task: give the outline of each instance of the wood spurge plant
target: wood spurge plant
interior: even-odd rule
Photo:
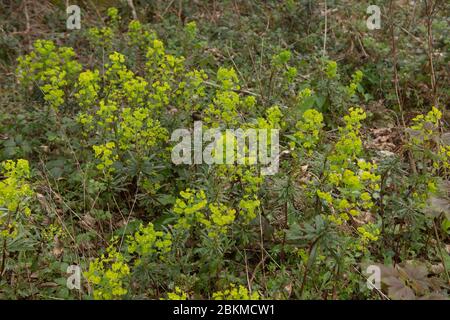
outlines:
[[[0,299],[193,300],[348,299],[448,299],[450,287],[450,156],[447,19],[444,1],[410,2],[376,1],[383,9],[381,29],[368,30],[363,18],[367,5],[356,1],[331,2],[291,1],[119,1],[79,2],[82,14],[81,29],[64,29],[65,3],[58,1],[10,1],[0,13],[3,23],[0,38],[0,245]],[[71,270],[79,270],[79,286],[70,285]]]

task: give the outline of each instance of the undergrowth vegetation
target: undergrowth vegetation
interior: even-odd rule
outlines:
[[[80,4],[85,14],[81,30],[65,31],[65,7],[57,1],[26,7],[33,12],[61,12],[54,18],[47,16],[41,27],[58,25],[53,34],[16,31],[22,28],[10,20],[0,37],[0,59],[2,70],[0,106],[0,298],[54,299],[448,299],[450,287],[450,144],[448,100],[448,6],[438,1],[414,4],[413,15],[397,1],[384,13],[382,30],[368,31],[365,25],[366,3],[328,4],[325,41],[322,4],[309,1],[285,1],[223,2],[213,9],[206,1],[181,1],[179,6],[161,1],[135,1],[140,20],[133,19],[126,2],[110,1],[115,7],[94,8]],[[170,158],[176,142],[171,140],[173,130],[183,128],[191,132],[196,121],[202,121],[202,128],[279,130],[279,171],[273,175],[261,175],[261,165],[248,158],[237,164],[174,164]],[[67,268],[75,264],[82,269],[80,290],[67,288]],[[368,265],[382,268],[381,288],[373,289],[366,285]],[[390,1],[374,1],[387,9]],[[20,5],[18,1],[12,1],[9,10]],[[223,133],[220,141],[232,139]]]

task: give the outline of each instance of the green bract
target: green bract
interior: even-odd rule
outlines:
[[[37,85],[44,94],[44,98],[53,108],[58,109],[65,101],[65,92],[68,87],[73,85],[76,78],[81,70],[81,65],[75,59],[75,54],[72,48],[64,47],[57,48],[53,42],[48,40],[37,40],[33,45],[33,51],[27,55],[18,58],[18,64],[17,73],[19,81],[25,86],[33,85]]]

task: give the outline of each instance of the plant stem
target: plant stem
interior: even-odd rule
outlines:
[[[3,276],[5,268],[5,264],[7,251],[7,237],[5,236],[4,240],[3,238],[2,253],[2,262],[0,268],[0,280]],[[7,229],[9,225],[11,220],[11,211],[8,211],[8,215],[6,225]],[[14,214],[15,215],[16,215],[19,209],[19,207],[18,206]]]
[[[433,222],[436,239],[438,244],[438,248],[439,252],[443,265],[446,275],[449,286],[450,284],[450,276],[447,268],[445,262],[444,257],[442,253],[442,249],[440,240],[436,224],[436,223],[435,219]]]

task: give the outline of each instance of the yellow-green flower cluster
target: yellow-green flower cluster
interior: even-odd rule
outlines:
[[[228,208],[226,205],[218,203],[220,204],[210,204],[209,207],[210,213],[210,218],[212,222],[213,229],[209,231],[208,235],[212,238],[217,237],[218,233],[226,234],[227,230],[227,227],[233,223],[235,219],[236,215],[236,209]]]
[[[206,208],[208,203],[205,192],[202,190],[198,191],[192,190],[188,188],[184,191],[179,192],[181,197],[176,200],[173,210],[173,212],[179,216],[175,228],[188,230],[197,223],[201,223],[206,226],[210,226],[210,222],[206,219],[204,214],[202,210]]]
[[[291,57],[291,52],[288,50],[283,50],[278,53],[272,56],[272,60],[271,63],[274,67],[279,69],[283,67],[290,61]]]
[[[414,155],[418,156],[418,159],[427,161],[431,160],[434,170],[446,170],[450,169],[450,145],[448,139],[448,133],[442,134],[440,128],[440,124],[442,117],[442,112],[434,106],[426,115],[420,114],[412,120],[413,124],[407,129],[409,134],[411,144],[410,145]],[[425,201],[428,196],[426,193],[419,196]]]
[[[199,224],[206,228],[209,238],[215,238],[222,234],[226,234],[236,217],[236,210],[221,203],[212,203],[208,204],[204,190],[195,191],[190,189],[187,189],[179,193],[181,197],[176,200],[173,210],[175,214],[179,215],[175,228],[180,229],[188,230],[195,225]]]
[[[142,258],[155,254],[161,259],[164,259],[164,255],[171,251],[172,242],[172,238],[170,234],[162,231],[155,231],[152,223],[150,223],[145,227],[141,224],[138,230],[133,236],[129,236],[127,240],[128,248],[128,252],[132,254],[136,253]],[[141,260],[139,258],[135,264],[139,264]]]
[[[283,75],[285,80],[286,80],[287,84],[291,84],[295,79],[296,75],[297,77],[298,72],[297,68],[290,66],[288,67],[287,67]]]
[[[90,108],[96,103],[98,96],[98,92],[100,88],[99,81],[100,81],[99,72],[98,70],[90,71],[92,70],[88,70],[79,74],[78,81],[74,86],[78,89],[75,96],[79,102],[79,105],[84,108]]]
[[[244,195],[244,197],[240,200],[239,205],[240,210],[239,213],[240,216],[243,217],[244,221],[248,222],[254,219],[257,215],[257,210],[261,204],[260,201],[256,195],[250,196],[252,195]]]
[[[347,93],[351,98],[354,94],[355,96],[356,91],[362,80],[363,76],[363,75],[362,71],[358,70],[352,75],[352,79],[348,87],[347,88]]]
[[[446,140],[442,138],[441,133],[439,129],[442,113],[440,110],[433,106],[431,111],[424,115],[423,114],[419,115],[413,119],[413,125],[408,130],[411,142],[411,146],[414,154],[421,155],[421,159],[431,159],[433,162],[433,166],[436,170],[441,168],[448,169],[450,168],[450,146]]]
[[[174,292],[168,292],[167,295],[167,299],[170,300],[187,300],[187,293],[183,292],[178,286],[176,286]]]
[[[156,39],[156,35],[154,31],[149,30],[137,20],[134,20],[129,23],[128,28],[128,41],[129,45],[137,47],[143,51],[149,47],[152,41]]]
[[[233,67],[228,69],[221,66],[217,72],[217,81],[223,90],[231,90],[236,89],[236,90],[240,89],[238,76],[237,75]]]
[[[106,49],[110,49],[112,47],[112,43],[119,24],[120,18],[118,14],[118,8],[112,7],[107,9],[107,14],[109,18],[107,22],[106,26],[101,28],[95,27],[88,29],[88,39],[92,42],[94,46],[102,47]]]
[[[285,126],[285,122],[281,120],[283,119],[283,114],[279,106],[275,105],[276,106],[269,107],[266,111],[266,116],[265,118],[259,117],[257,120],[258,124],[257,125],[258,129],[279,129]]]
[[[95,153],[95,157],[101,161],[97,165],[97,169],[106,171],[104,172],[106,173],[110,173],[114,171],[114,168],[112,168],[113,163],[118,159],[118,158],[117,154],[114,154],[114,150],[116,146],[114,142],[108,142],[102,145],[95,145],[94,144],[93,149]]]
[[[73,83],[77,75],[81,70],[81,65],[74,59],[75,54],[72,48],[66,47],[61,47],[57,48],[55,44],[49,40],[37,40],[33,45],[33,51],[26,55],[18,58],[18,64],[17,73],[19,81],[24,85],[36,84],[44,94],[44,98],[53,108],[58,109],[65,101],[65,88]]]
[[[151,110],[147,108],[138,108],[134,110],[130,108],[124,108],[121,115],[121,119],[117,130],[119,138],[119,146],[121,150],[128,150],[132,148],[141,154],[145,154],[147,150],[155,146],[160,142],[167,140],[168,134],[167,130],[161,126],[159,121],[152,118]]]
[[[41,235],[44,240],[50,243],[52,243],[56,237],[60,239],[63,237],[64,237],[64,233],[62,227],[56,224],[52,223],[46,228],[42,231]]]
[[[97,125],[106,129],[110,128],[114,128],[118,119],[117,111],[118,109],[117,103],[114,101],[110,101],[106,102],[102,99],[99,103],[99,107],[95,114],[97,117],[98,115]],[[83,113],[79,116],[84,115]],[[85,115],[88,116],[88,114]]]
[[[29,161],[22,159],[15,161],[10,160],[4,161],[1,165],[2,168],[1,173],[6,178],[0,181],[0,206],[4,207],[10,211],[16,211],[19,206],[25,198],[32,195],[32,191],[28,181],[30,174]]]
[[[92,285],[94,299],[99,300],[119,299],[123,296],[127,294],[126,281],[130,273],[130,269],[123,255],[115,249],[114,242],[107,248],[107,252],[90,263],[89,268],[84,274],[89,283]]]
[[[0,237],[8,237],[15,238],[17,231],[16,227],[17,223],[16,219],[22,212],[27,216],[31,215],[31,211],[27,204],[28,199],[34,194],[28,181],[30,175],[30,170],[28,160],[20,159],[15,162],[9,159],[1,164],[1,174],[6,178],[0,181]]]
[[[149,102],[150,96],[148,82],[141,77],[137,76],[125,66],[125,55],[115,52],[109,55],[110,62],[107,66],[105,74],[106,89],[109,93],[108,97],[98,101],[98,108],[87,108],[79,114],[77,120],[86,128],[85,133],[100,134],[103,140],[108,142],[94,147],[96,157],[101,159],[102,163],[97,167],[101,170],[110,167],[112,163],[128,151],[133,151],[143,158],[147,158],[149,150],[160,142],[167,140],[168,136],[167,130],[161,126],[154,113],[153,108]],[[98,72],[86,71],[80,75],[78,83],[78,96],[82,105],[89,106],[97,102]],[[117,154],[112,154],[115,147]],[[125,104],[127,107],[118,107]]]
[[[313,150],[317,145],[320,139],[320,133],[324,125],[323,122],[323,115],[318,111],[314,109],[309,109],[304,112],[302,116],[302,120],[298,121],[296,125],[297,130],[294,136],[300,145],[311,155]],[[291,147],[295,146],[291,144]]]
[[[336,61],[331,60],[327,60],[326,63],[325,68],[325,72],[328,78],[331,79],[335,78],[337,75],[337,65]]]
[[[360,235],[360,239],[359,243],[356,244],[356,248],[361,251],[362,251],[366,250],[369,243],[369,242],[373,241],[377,241],[379,238],[380,233],[380,229],[378,228],[373,224],[368,223],[357,228],[357,230]]]
[[[147,70],[146,80],[151,84],[152,89],[149,96],[150,102],[154,109],[160,110],[169,105],[169,101],[176,98],[177,92],[176,88],[178,85],[185,70],[183,57],[176,57],[170,54],[166,54],[163,42],[157,39],[156,38],[148,48],[146,56],[147,60],[146,64]]]
[[[361,121],[366,118],[366,113],[360,108],[349,108],[349,114],[344,116],[345,127],[339,127],[340,136],[334,147],[334,151],[328,158],[331,164],[331,169],[334,170],[345,169],[351,163],[355,161],[362,151],[362,143],[359,131],[361,127]]]
[[[96,46],[98,46],[106,48],[110,48],[112,45],[113,38],[114,36],[114,32],[112,28],[108,26],[101,28],[95,27],[88,29],[88,37],[91,42]]]
[[[241,199],[238,206],[239,212],[238,216],[246,223],[247,223],[255,218],[257,214],[257,210],[260,205],[260,201],[257,195],[264,178],[260,174],[260,172],[256,166],[234,165],[220,165],[216,167],[216,176],[225,183],[230,185],[239,184],[243,190]]]
[[[421,114],[416,117],[412,120],[413,124],[410,128],[410,133],[412,144],[418,147],[427,147],[427,143],[433,140],[437,133],[439,126],[440,119],[442,118],[442,114],[440,110],[433,106],[431,111],[425,115]]]
[[[300,102],[301,101],[312,96],[313,93],[311,89],[309,88],[304,88],[298,93],[297,98]]]
[[[197,25],[195,21],[191,21],[185,25],[184,30],[187,36],[187,41],[193,41],[195,38],[197,34],[198,30]]]
[[[204,119],[205,123],[213,127],[217,127],[221,124],[230,127],[235,126],[238,122],[238,110],[241,104],[241,100],[239,94],[234,91],[240,88],[239,85],[239,80],[235,71],[233,68],[228,69],[226,68],[220,67],[217,73],[217,81],[220,87],[216,90],[213,103],[209,104],[205,111],[205,115]]]
[[[257,150],[252,150],[251,154],[247,144],[244,144],[242,149],[238,148],[238,139],[235,134],[228,130],[223,133],[220,136],[216,141],[217,145],[222,145],[222,154],[215,153],[214,156],[218,163],[228,163],[227,158],[233,151],[235,162],[238,158],[238,165],[218,165],[218,175],[226,175],[236,177],[240,175],[244,172],[241,165],[256,165],[258,155]],[[245,130],[250,129],[257,129],[255,137],[259,146],[264,146],[268,149],[266,154],[270,154],[272,141],[271,138],[272,130],[277,129],[277,130],[285,125],[282,112],[278,106],[274,106],[266,109],[266,117],[258,117],[255,123],[246,123],[243,125],[242,132],[245,136]],[[245,102],[248,99],[244,99],[245,103],[249,103],[253,104],[255,102],[254,97],[251,97],[250,102]],[[229,151],[227,146],[234,144],[234,148]],[[262,141],[263,137],[261,133],[265,131],[265,142]],[[211,125],[215,126],[220,124],[217,122]]]
[[[202,70],[195,70],[188,72],[183,80],[179,82],[178,87],[176,91],[177,97],[177,105],[187,111],[197,111],[201,109],[201,101],[206,95],[205,86],[205,82],[208,78],[207,74]]]
[[[259,300],[260,298],[259,293],[256,291],[250,293],[248,289],[245,287],[241,285],[237,286],[231,282],[230,287],[222,291],[218,291],[213,293],[212,298],[214,300]]]
[[[253,96],[248,96],[244,98],[242,106],[243,110],[247,111],[248,112],[253,112],[257,102],[255,97]]]
[[[288,50],[283,50],[278,53],[272,56],[271,63],[271,65],[276,69],[274,70],[279,71],[284,70],[283,75],[284,80],[285,78],[286,84],[288,84],[292,83],[296,76],[298,72],[297,68],[293,67],[287,65],[291,59],[291,52]]]
[[[146,94],[148,88],[148,84],[142,77],[136,76],[134,77],[130,77],[130,79],[126,81],[123,81],[123,90],[129,104],[137,106],[143,105],[145,101],[144,98]]]
[[[447,169],[450,169],[450,145],[443,145],[439,146],[438,154],[439,160],[443,167]],[[434,166],[438,168],[439,167],[439,163],[435,161]]]
[[[321,190],[317,190],[317,195],[323,202],[329,210],[328,219],[338,225],[342,224],[361,214],[361,212],[370,210],[374,205],[372,198],[380,189],[379,183],[382,178],[376,174],[377,168],[376,164],[357,157],[362,153],[362,144],[359,132],[361,126],[361,122],[366,116],[363,110],[359,108],[351,108],[349,114],[344,117],[345,127],[339,128],[340,136],[334,147],[333,151],[328,158],[329,167],[325,172],[325,180]]]
[[[114,52],[109,55],[110,63],[106,64],[107,69],[106,72],[106,77],[109,82],[110,90],[108,98],[109,100],[113,100],[119,102],[124,101],[129,105],[137,107],[143,105],[147,100],[149,96],[148,93],[148,84],[146,80],[141,77],[137,76],[125,66],[125,57],[122,53]],[[147,107],[151,107],[151,105],[147,103]]]

